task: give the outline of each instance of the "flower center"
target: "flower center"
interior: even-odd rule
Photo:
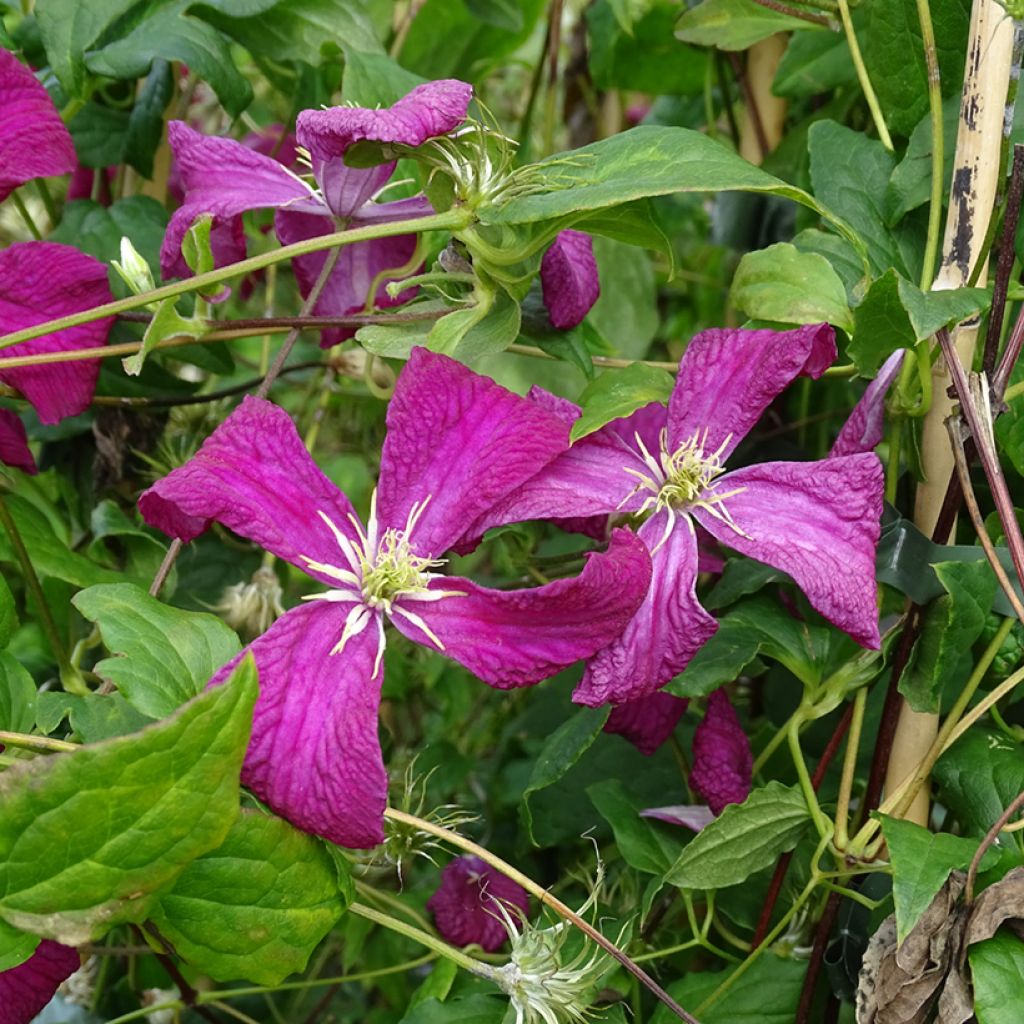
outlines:
[[[431,578],[430,570],[442,565],[443,561],[419,556],[413,552],[405,531],[389,527],[380,538],[374,552],[362,551],[360,559],[362,572],[361,591],[366,605],[390,612],[393,600],[399,595],[426,592]]]

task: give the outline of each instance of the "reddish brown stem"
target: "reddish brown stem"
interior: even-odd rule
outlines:
[[[810,959],[804,980],[794,1024],[808,1024],[816,986],[822,965],[827,944],[838,913],[841,895],[833,891],[829,896],[822,916],[816,930]]]

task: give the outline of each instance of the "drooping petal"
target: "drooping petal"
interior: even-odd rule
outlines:
[[[0,1024],[29,1024],[50,1001],[61,984],[82,965],[80,957],[76,949],[48,940],[42,940],[29,959],[18,966],[0,973]]]
[[[26,430],[20,418],[10,410],[0,409],[0,463],[20,469],[29,474],[36,474],[38,470],[33,456],[28,446]]]
[[[74,247],[50,242],[15,243],[0,252],[0,327],[6,334],[112,301],[106,266]],[[33,404],[42,422],[48,425],[84,411],[92,399],[99,370],[99,360],[78,361],[0,370],[0,380],[16,388]],[[106,317],[74,327],[68,328],[2,349],[3,357],[23,356],[105,345],[114,317]]]
[[[464,855],[451,860],[443,870],[441,884],[425,905],[433,914],[438,931],[445,940],[459,947],[477,943],[487,952],[497,951],[508,937],[504,922],[506,917],[515,924],[528,910],[528,895],[520,885],[505,876],[476,856]],[[499,908],[504,906],[504,916]]]
[[[829,453],[828,458],[873,451],[882,439],[884,426],[885,400],[889,389],[900,373],[906,350],[900,349],[893,353],[884,363],[875,379],[870,383],[840,431],[835,443]]]
[[[819,612],[865,647],[878,648],[879,642],[875,555],[880,532],[884,479],[881,463],[872,452],[807,463],[775,462],[746,467],[718,478],[721,493],[737,492],[723,501],[726,510],[736,528],[699,507],[692,513],[722,544],[790,574]]]
[[[22,64],[10,51],[0,48],[0,202],[16,188],[34,178],[60,175],[73,172],[77,163],[72,139],[46,90],[29,68]]]
[[[650,561],[643,543],[628,530],[615,530],[607,553],[591,555],[579,577],[556,580],[539,588],[514,591],[500,591],[483,588],[463,578],[447,577],[433,581],[431,590],[460,592],[463,596],[452,596],[433,601],[396,600],[392,622],[405,636],[436,650],[436,644],[406,613],[419,617],[443,646],[442,651],[494,687],[509,688],[534,684],[602,648],[621,632],[642,600],[650,581]]]
[[[427,501],[411,540],[422,555],[438,556],[448,549],[474,521],[568,448],[568,425],[556,416],[447,357],[416,347],[401,373],[387,412],[388,431],[382,453],[377,508],[381,526],[404,529],[414,505]]]
[[[350,542],[358,537],[351,518],[355,514],[349,499],[316,467],[287,412],[268,401],[249,396],[208,438],[193,458],[154,484],[139,498],[139,508],[146,522],[183,541],[193,540],[215,520],[324,582],[337,586],[338,580],[310,566],[308,561],[349,568],[334,530]]]
[[[680,698],[663,691],[658,691],[647,696],[626,702],[613,708],[603,728],[604,732],[620,735],[631,743],[644,755],[651,755],[670,737],[689,703],[686,698]]]
[[[363,311],[372,284],[378,274],[400,268],[407,264],[415,252],[417,240],[415,235],[403,235],[350,244],[341,249],[336,263],[312,311],[318,316],[343,316]],[[290,210],[278,210],[275,216],[275,231],[283,246],[336,231],[335,221],[329,216]],[[294,258],[292,266],[303,298],[310,294],[324,266],[328,252],[320,251]],[[414,297],[416,289],[406,289],[393,298],[387,293],[386,286],[393,278],[387,277],[379,283],[374,300],[376,307],[385,308],[402,304]],[[333,328],[322,332],[321,345],[326,348],[355,335],[355,328]]]
[[[164,276],[187,276],[191,273],[181,254],[181,243],[193,221],[203,214],[211,214],[219,221],[226,221],[252,209],[300,204],[305,208],[315,209],[322,206],[308,186],[276,160],[231,139],[203,135],[181,121],[172,121],[168,127],[168,136],[179,170],[185,193],[183,204],[174,213],[168,226],[161,249],[161,268]]]
[[[721,459],[726,459],[752,428],[769,405],[798,375],[805,375],[817,379],[836,357],[834,329],[826,323],[801,327],[790,331],[731,329],[713,329],[702,332],[692,339],[683,357],[668,411],[668,440],[671,451],[696,435],[706,439],[702,447],[706,453],[721,450]]]
[[[742,803],[751,791],[753,759],[749,741],[725,692],[720,689],[712,693],[708,698],[705,716],[694,734],[692,766],[689,781],[694,792],[706,799],[709,807],[716,816],[730,803]]]
[[[543,299],[552,325],[558,330],[567,330],[579,324],[596,302],[600,294],[600,286],[596,262],[594,258],[592,237],[582,232],[567,229],[560,232],[542,258],[540,273]]]
[[[574,702],[594,707],[609,702],[619,704],[652,694],[682,670],[697,651],[717,630],[717,621],[705,611],[696,598],[697,548],[693,525],[685,515],[677,517],[672,527],[666,531],[668,521],[666,512],[659,512],[640,527],[639,536],[652,553],[652,580],[645,599],[621,636],[591,659],[584,675],[573,695]]]
[[[248,647],[258,668],[259,689],[250,742],[242,772],[242,782],[275,811],[301,829],[350,848],[369,848],[380,843],[388,783],[378,738],[378,711],[383,674],[377,663],[382,636],[375,612],[361,631],[349,637],[342,652],[331,654],[341,638],[347,615],[355,605],[315,601],[290,610]],[[224,681],[245,650],[211,679],[211,686]]]
[[[640,816],[663,821],[667,823],[686,827],[697,833],[715,819],[715,815],[707,805],[672,805],[663,807],[640,810]]]

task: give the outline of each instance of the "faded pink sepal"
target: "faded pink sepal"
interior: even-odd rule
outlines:
[[[388,433],[382,450],[376,509],[382,527],[404,528],[414,505],[426,501],[412,539],[422,555],[439,556],[452,546],[473,522],[568,448],[568,425],[548,411],[449,358],[417,346],[402,371],[387,410]]]
[[[619,735],[630,742],[644,755],[651,755],[671,736],[688,705],[688,700],[659,690],[647,696],[628,701],[613,708],[603,728],[604,732]]]
[[[678,516],[673,526],[666,531],[668,520],[665,512],[659,512],[642,525],[638,535],[651,552],[652,574],[650,587],[641,605],[620,636],[592,658],[572,698],[575,703],[596,707],[608,702],[619,704],[651,694],[683,670],[695,653],[718,629],[717,621],[704,610],[696,598],[697,552],[693,527],[687,516]]]
[[[442,873],[441,884],[425,905],[433,915],[439,933],[448,942],[459,947],[476,944],[487,952],[497,951],[508,937],[504,922],[506,918],[517,924],[528,913],[528,894],[520,885],[505,876],[476,856],[465,855],[448,862]]]
[[[36,474],[38,470],[33,456],[28,446],[27,435],[23,422],[14,412],[0,408],[0,463],[20,469],[29,474]]]
[[[29,959],[18,966],[0,973],[0,1024],[29,1024],[51,1000],[61,984],[81,966],[81,959],[76,949],[48,940],[42,940]]]
[[[875,556],[879,537],[885,476],[879,459],[871,452],[808,463],[778,462],[749,466],[721,476],[717,482],[722,494],[734,493],[723,502],[733,526],[699,507],[692,510],[694,517],[724,545],[790,574],[818,612],[865,647],[878,649],[879,641]]]
[[[556,580],[538,588],[508,591],[486,589],[460,577],[446,577],[432,582],[431,589],[463,594],[431,602],[396,598],[392,623],[407,637],[436,650],[436,646],[417,624],[402,616],[407,611],[421,618],[443,646],[443,652],[491,685],[502,689],[531,685],[590,655],[612,641],[625,627],[646,593],[650,579],[650,559],[641,541],[627,529],[614,530],[607,553],[590,555],[582,572],[576,577]]]
[[[28,67],[22,64],[10,51],[0,48],[0,203],[16,188],[32,179],[72,173],[77,164],[73,141],[45,88]]]
[[[673,805],[663,807],[646,809],[641,811],[639,816],[659,820],[670,824],[684,826],[695,832],[699,832],[714,820],[716,816],[707,805]]]
[[[540,271],[543,298],[552,326],[560,330],[567,330],[579,324],[594,305],[601,293],[597,266],[594,258],[592,237],[582,232],[567,229],[560,232],[543,256]]]
[[[691,340],[681,361],[678,378],[669,403],[668,416],[669,451],[673,451],[696,435],[702,439],[705,453],[721,450],[720,459],[724,460],[740,443],[771,403],[797,376],[804,375],[817,379],[836,357],[834,329],[826,323],[802,327],[789,331],[734,329],[712,329],[700,333]]]
[[[155,483],[139,499],[140,512],[147,523],[180,540],[191,541],[216,520],[332,587],[338,584],[331,577],[310,569],[306,559],[330,565],[347,564],[325,515],[348,540],[358,537],[349,517],[355,512],[347,497],[316,467],[287,412],[269,401],[248,396],[210,436],[192,459]]]
[[[840,431],[835,443],[829,453],[828,458],[873,451],[882,440],[884,428],[885,400],[890,387],[899,375],[906,350],[900,349],[895,352],[884,362],[875,379],[869,383],[864,393]]]
[[[689,780],[692,791],[706,799],[709,807],[716,816],[730,803],[742,803],[751,792],[753,759],[749,741],[724,690],[717,690],[708,697],[705,716],[695,731],[692,754],[692,766]]]
[[[383,670],[373,675],[381,637],[378,612],[362,631],[348,640],[342,653],[331,653],[341,636],[350,604],[315,601],[290,610],[211,679],[210,686],[222,682],[245,653],[252,652],[258,670],[259,696],[255,709],[251,737],[242,772],[242,782],[275,811],[301,829],[348,848],[369,848],[383,841],[383,815],[387,792],[387,779],[378,738],[378,712]]]
[[[36,241],[13,244],[0,252],[0,323],[7,334],[59,317],[90,309],[112,301],[106,266],[73,247],[57,243]],[[94,359],[0,370],[0,380],[18,389],[33,404],[42,423],[51,424],[85,411],[92,399],[99,370],[99,360]],[[115,318],[106,317],[14,345],[2,351],[5,358],[103,346]]]

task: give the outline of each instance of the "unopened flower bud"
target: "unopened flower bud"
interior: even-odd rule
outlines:
[[[121,238],[120,255],[120,261],[112,261],[113,267],[134,293],[139,294],[153,290],[155,286],[153,275],[148,263],[136,249],[129,238],[125,236]]]
[[[259,568],[253,575],[249,583],[238,583],[227,588],[216,608],[229,626],[250,639],[262,634],[285,612],[281,603],[282,591],[275,573],[270,568]]]

